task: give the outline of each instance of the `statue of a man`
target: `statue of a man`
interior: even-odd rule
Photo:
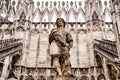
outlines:
[[[73,45],[73,41],[72,37],[69,32],[65,31],[64,27],[65,29],[65,23],[64,19],[60,18],[57,18],[56,23],[57,28],[52,29],[52,30],[49,36],[49,42],[50,46],[51,44],[54,40],[59,48],[58,55],[57,56],[55,55],[56,56],[51,56],[53,60],[53,64],[55,67],[55,69],[58,75],[67,75],[71,74],[71,70],[70,69],[71,65],[70,60],[70,56],[69,52],[71,48]]]

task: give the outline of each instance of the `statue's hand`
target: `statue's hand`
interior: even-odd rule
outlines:
[[[66,43],[66,47],[68,47],[70,45]]]
[[[69,44],[66,44],[66,46],[69,52],[70,48]]]

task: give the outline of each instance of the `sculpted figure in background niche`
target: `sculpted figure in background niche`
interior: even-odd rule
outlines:
[[[55,70],[57,73],[57,75],[67,75],[71,74],[71,69],[70,71],[71,65],[70,60],[70,56],[69,52],[71,48],[73,45],[73,40],[71,34],[66,31],[65,31],[64,27],[65,29],[65,23],[64,19],[60,18],[57,18],[56,23],[57,28],[52,29],[52,30],[49,36],[50,51],[51,59],[52,57],[52,62],[55,68]]]

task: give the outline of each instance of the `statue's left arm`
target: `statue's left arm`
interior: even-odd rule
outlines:
[[[68,45],[68,50],[70,50],[73,45],[73,41],[72,37],[70,33],[67,33],[66,37],[66,41]]]

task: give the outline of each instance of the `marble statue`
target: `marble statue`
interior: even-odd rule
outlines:
[[[49,36],[50,52],[51,57],[53,60],[53,64],[55,68],[55,70],[57,73],[57,75],[67,75],[71,74],[71,69],[70,71],[71,65],[70,60],[70,56],[69,52],[71,48],[73,45],[73,40],[71,34],[65,30],[65,23],[64,19],[60,18],[57,18],[56,23],[57,28],[52,29],[50,34]]]

